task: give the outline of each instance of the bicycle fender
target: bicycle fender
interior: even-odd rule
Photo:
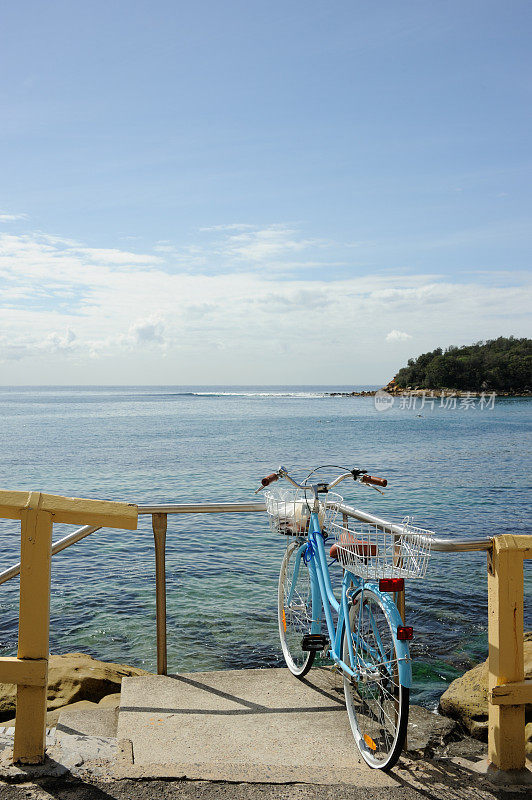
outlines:
[[[410,655],[408,642],[397,639],[397,627],[404,625],[399,612],[390,594],[380,592],[378,588],[378,583],[368,581],[365,585],[366,590],[371,590],[379,599],[382,603],[388,615],[392,628],[392,634],[398,656],[399,662],[398,666],[400,683],[406,688],[410,689],[412,685],[412,664]]]

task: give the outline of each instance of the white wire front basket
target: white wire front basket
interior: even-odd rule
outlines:
[[[414,526],[408,516],[400,522],[383,521],[376,524],[364,522],[344,516],[342,524],[333,520],[328,531],[334,535],[335,542],[331,549],[331,555],[345,569],[365,579],[396,578],[423,578],[427,569],[434,532]]]
[[[307,498],[299,489],[278,486],[264,492],[264,497],[269,523],[273,532],[287,536],[307,536],[311,511],[313,507],[313,496],[310,491]],[[343,498],[338,494],[330,492],[320,498],[319,518],[320,526],[324,531],[329,532],[334,521],[338,514],[338,505],[343,502]]]

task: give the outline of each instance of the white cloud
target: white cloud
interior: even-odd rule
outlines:
[[[28,334],[21,334],[16,341],[10,336],[0,335],[0,361],[20,360],[34,357],[42,358],[59,353],[63,354],[74,352],[76,345],[76,334],[68,327],[65,332],[51,331],[42,337]]]
[[[205,319],[206,316],[216,311],[218,307],[218,304],[204,302],[196,304],[192,303],[185,308],[183,312],[184,316],[191,320],[196,320]]]
[[[403,331],[398,330],[393,328],[386,336],[386,341],[391,342],[405,341],[411,339],[412,337],[411,335]]]
[[[269,261],[304,251],[311,247],[320,247],[323,243],[318,240],[299,238],[296,231],[284,225],[272,225],[265,228],[247,230],[229,235],[224,243],[223,251],[227,254],[246,261],[257,262]]]
[[[165,339],[164,335],[165,327],[163,322],[156,318],[153,317],[145,319],[139,319],[130,326],[129,330],[129,334],[135,342],[140,345],[149,344],[156,344],[160,345],[165,343]]]
[[[86,258],[94,263],[106,264],[110,265],[130,267],[136,265],[143,265],[158,264],[162,263],[162,259],[152,254],[140,254],[114,249],[103,249],[76,247],[72,249],[81,256]]]
[[[77,338],[72,329],[67,328],[66,332],[62,334],[55,331],[49,334],[43,344],[42,350],[53,353],[71,350]]]
[[[16,214],[4,213],[0,212],[0,222],[8,222],[22,220],[27,219],[27,214]]]
[[[313,362],[320,364],[320,382],[361,382],[388,378],[402,365],[385,342],[415,341],[418,351],[505,335],[527,335],[530,291],[524,274],[507,272],[495,285],[488,274],[470,274],[459,283],[437,274],[394,274],[392,270],[356,275],[353,270],[344,277],[327,277],[327,247],[321,243],[324,270],[301,270],[301,263],[315,263],[315,240],[301,237],[292,226],[268,226],[236,232],[231,229],[182,248],[160,241],[158,250],[136,253],[125,250],[86,247],[82,243],[44,233],[0,234],[0,359],[11,364],[0,373],[3,383],[62,381],[66,383],[86,382],[163,383],[280,383],[315,382]],[[286,271],[287,253],[298,255],[297,270]],[[390,329],[396,320],[402,327]]]
[[[223,224],[199,228],[200,232],[225,231],[244,230],[253,229],[255,226],[245,223],[233,223],[229,224]]]

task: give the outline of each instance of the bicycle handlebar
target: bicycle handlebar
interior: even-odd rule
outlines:
[[[273,482],[274,482],[278,480],[279,476],[277,473],[272,473],[261,479],[261,483],[264,488]]]
[[[358,470],[354,469],[339,476],[329,484],[320,484],[327,488],[318,491],[327,491],[334,487],[346,478],[351,478],[356,481],[375,486],[387,487],[387,483],[386,479],[368,475],[362,470]],[[277,472],[272,473],[261,479],[261,486],[257,489],[255,493],[261,492],[261,490],[282,477],[289,481],[294,487],[304,490],[312,488],[310,484],[299,484],[290,476],[285,468],[280,466]]]
[[[360,479],[363,483],[379,486],[386,487],[387,485],[387,479],[381,478],[374,476],[366,475],[362,475]]]

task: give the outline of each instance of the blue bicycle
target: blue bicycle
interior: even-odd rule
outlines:
[[[302,484],[298,483],[282,468],[263,479],[260,490],[282,477],[295,488],[276,487],[265,492],[266,509],[272,530],[289,538],[280,571],[278,593],[278,616],[280,640],[285,661],[291,673],[300,678],[307,674],[319,652],[331,658],[343,675],[345,699],[351,729],[362,757],[373,768],[388,770],[396,763],[405,742],[412,675],[408,641],[413,637],[412,627],[405,626],[393,598],[404,591],[404,577],[422,577],[426,571],[432,532],[413,527],[407,518],[400,523],[390,522],[359,513],[348,516],[355,510],[343,505],[343,498],[331,492],[337,484],[348,478],[363,484],[385,487],[387,480],[368,475],[365,470],[345,470],[330,483],[311,481],[321,467],[310,473]],[[330,536],[334,539],[328,555],[344,569],[339,600],[335,595],[328,566],[325,542]]]

